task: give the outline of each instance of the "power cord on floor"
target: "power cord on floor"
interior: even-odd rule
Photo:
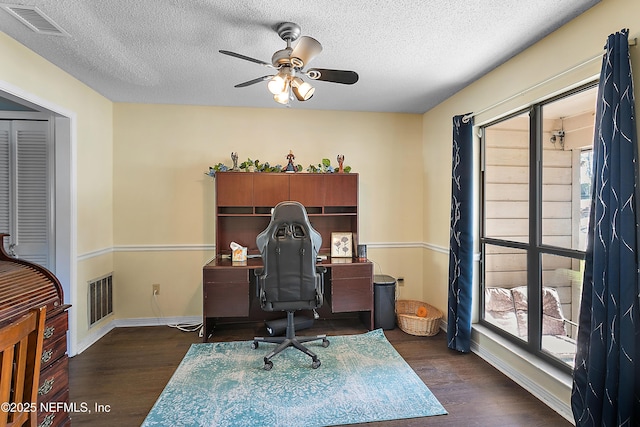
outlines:
[[[197,323],[192,323],[170,324],[166,325],[172,328],[175,328],[184,332],[194,332],[199,331],[199,336],[202,337],[203,331],[203,325],[202,321]],[[158,319],[166,318],[165,317],[159,304],[157,291],[154,291],[152,297],[152,310]],[[155,313],[154,304],[156,309],[160,313]]]

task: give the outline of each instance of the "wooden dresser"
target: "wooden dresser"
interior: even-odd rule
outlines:
[[[22,260],[10,257],[4,250],[3,242],[6,234],[0,234],[0,324],[5,324],[23,315],[33,308],[45,306],[47,308],[38,396],[38,427],[52,427],[70,425],[70,419],[67,411],[69,407],[67,337],[69,305],[63,303],[63,292],[60,282],[50,271],[38,265]]]

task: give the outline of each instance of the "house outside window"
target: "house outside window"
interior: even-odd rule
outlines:
[[[591,197],[592,152],[597,84],[591,83],[481,127],[481,260],[481,322],[523,348],[567,370],[573,368],[576,348],[577,324],[582,283]]]

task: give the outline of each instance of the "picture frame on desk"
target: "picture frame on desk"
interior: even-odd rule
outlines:
[[[352,258],[353,254],[353,234],[350,232],[331,232],[331,258]]]

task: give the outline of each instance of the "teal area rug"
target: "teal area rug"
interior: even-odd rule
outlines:
[[[329,336],[330,346],[324,349],[319,341],[307,344],[319,357],[322,366],[312,370],[310,357],[290,347],[272,359],[274,364],[272,371],[263,370],[263,356],[276,345],[261,343],[257,350],[251,349],[251,341],[193,344],[143,423],[144,427],[159,426],[325,426],[442,415],[448,413],[421,380],[385,338],[383,331],[379,329],[361,335],[341,336]]]

